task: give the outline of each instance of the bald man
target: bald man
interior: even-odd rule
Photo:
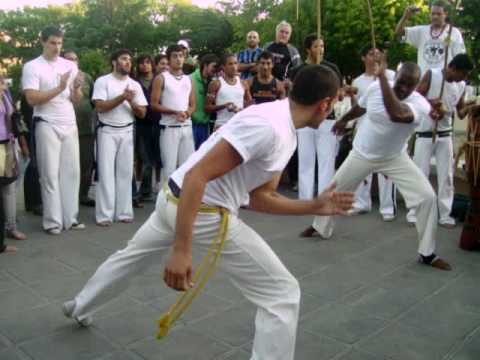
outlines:
[[[257,62],[258,59],[263,50],[258,46],[260,41],[259,34],[255,31],[248,32],[246,37],[247,47],[246,49],[240,51],[237,58],[238,64],[238,71],[241,72],[241,79],[245,80],[254,76],[256,72]]]
[[[384,55],[377,51],[378,69],[376,73],[378,80],[369,87],[366,93],[352,109],[337,122],[332,130],[337,133],[343,132],[348,121],[366,114],[365,122],[359,129],[353,144],[353,149],[333,178],[339,191],[355,190],[363,179],[372,172],[382,173],[392,179],[402,194],[408,208],[417,207],[417,220],[416,225],[419,241],[418,251],[420,263],[444,270],[451,270],[450,264],[435,255],[435,244],[438,218],[435,194],[428,180],[406,152],[406,142],[424,116],[428,116],[431,108],[427,100],[415,90],[420,78],[420,68],[415,63],[407,62],[400,68],[394,83],[388,81],[386,74],[387,66]],[[325,238],[332,237],[334,224],[332,217],[315,217],[313,225],[304,231],[303,236],[312,236],[316,233]],[[386,253],[387,257],[393,255]]]

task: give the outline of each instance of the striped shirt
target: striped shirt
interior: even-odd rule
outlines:
[[[237,60],[239,64],[245,64],[256,63],[259,56],[263,51],[264,50],[258,47],[254,49],[252,49],[248,48],[240,51],[238,55]],[[247,79],[253,76],[254,74],[249,71],[245,71],[241,73],[241,79]]]

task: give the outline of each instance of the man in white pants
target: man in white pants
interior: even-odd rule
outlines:
[[[176,45],[172,45],[167,48],[167,56],[169,63],[169,70],[158,75],[155,79],[152,85],[151,104],[152,110],[162,114],[160,122],[160,152],[162,164],[162,183],[165,183],[173,172],[182,164],[183,164],[194,151],[194,140],[193,136],[191,116],[195,109],[195,92],[191,78],[183,73],[184,55],[184,50],[182,46]]]
[[[237,217],[238,209],[248,197],[251,210],[280,214],[346,214],[353,201],[353,193],[335,193],[333,185],[317,198],[307,201],[289,199],[276,192],[282,171],[296,148],[296,128],[318,126],[331,110],[339,87],[339,81],[331,70],[322,66],[313,66],[304,69],[296,78],[289,99],[271,102],[250,107],[239,113],[210,137],[186,163],[173,173],[168,183],[169,189],[164,188],[158,197],[155,211],[124,249],[115,253],[101,266],[79,294],[63,306],[64,314],[84,325],[91,324],[92,314],[127,287],[131,277],[170,253],[164,275],[165,284],[176,290],[185,290],[195,286],[192,282],[192,244],[205,253],[219,231],[221,216],[217,213],[206,213],[199,211],[200,205],[226,209],[230,212],[228,231],[219,267],[241,291],[245,297],[258,307],[255,324],[256,328],[251,360],[293,360],[300,301],[300,288],[298,283],[263,239]],[[319,90],[314,92],[309,91],[310,85]]]
[[[434,109],[431,114],[423,119],[416,131],[416,136],[414,156],[414,161],[428,179],[430,172],[430,162],[433,155],[436,161],[438,192],[439,225],[448,228],[454,228],[455,220],[450,216],[454,194],[453,174],[454,170],[454,160],[452,134],[453,130],[452,125],[456,108],[461,116],[464,104],[464,98],[466,85],[465,81],[473,68],[473,64],[467,54],[459,54],[454,57],[446,70],[440,69],[431,69],[426,72],[416,90],[429,100]],[[416,223],[415,209],[411,208],[407,216],[407,222]],[[434,144],[432,139],[435,122],[438,122],[436,142]],[[445,76],[445,82],[443,96],[439,99],[442,83]],[[443,105],[444,109],[439,108]]]
[[[397,74],[395,84],[389,83],[386,74],[386,62],[384,56],[377,50],[376,58],[379,63],[377,73],[378,81],[370,86],[366,94],[335,126],[334,131],[343,132],[348,121],[363,115],[367,115],[353,142],[353,149],[335,175],[334,180],[340,190],[353,190],[370,173],[379,172],[390,177],[398,187],[404,198],[408,207],[417,207],[417,220],[416,224],[419,240],[418,252],[421,263],[445,270],[452,269],[449,264],[434,254],[437,229],[437,221],[436,196],[428,180],[407,154],[406,149],[407,140],[423,117],[429,114],[431,107],[424,97],[414,90],[420,79],[420,70],[417,64],[409,62],[403,64]],[[310,233],[318,232],[322,237],[329,238],[333,235],[334,221],[331,217],[315,217]]]
[[[96,224],[104,227],[112,225],[113,221],[119,221],[125,223],[131,223],[133,219],[132,192],[131,180],[133,175],[133,124],[136,117],[143,118],[146,114],[147,101],[139,84],[129,77],[132,64],[132,55],[127,49],[121,49],[112,54],[111,61],[113,72],[99,78],[95,82],[92,98],[98,113],[97,146],[97,158],[99,179],[96,191]]]
[[[83,96],[82,91],[83,80],[78,71],[76,64],[59,56],[63,42],[63,33],[58,28],[48,27],[41,32],[41,40],[43,48],[42,55],[24,65],[22,76],[22,86],[28,102],[34,109],[36,153],[39,169],[43,208],[43,230],[52,235],[59,235],[63,229],[83,229],[85,225],[78,222],[78,212],[79,202],[78,195],[80,183],[79,148],[78,130],[76,123],[73,102],[78,103]]]
[[[225,54],[222,58],[220,63],[224,74],[216,80],[212,80],[209,85],[205,107],[205,111],[209,113],[216,112],[217,116],[215,123],[215,130],[228,122],[235,114],[251,103],[252,99],[247,85],[242,81],[238,75],[238,66],[235,54]]]
[[[376,81],[375,71],[378,65],[375,59],[375,49],[371,44],[363,48],[361,52],[361,57],[364,64],[365,72],[361,75],[353,80],[352,86],[358,90],[355,98],[351,97],[353,102],[365,95],[370,85]],[[380,173],[376,175],[378,180],[379,211],[384,221],[391,221],[395,219],[396,213],[396,189],[391,179]],[[370,212],[372,208],[371,189],[373,174],[369,174],[361,183],[358,187],[355,193],[355,201],[352,214],[357,214]],[[385,73],[389,81],[393,81],[395,74],[392,70],[387,69]],[[356,122],[357,132],[365,119],[366,115],[355,120]]]

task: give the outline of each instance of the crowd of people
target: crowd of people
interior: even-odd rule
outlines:
[[[456,225],[450,214],[454,195],[452,125],[455,114],[461,119],[480,106],[465,100],[466,82],[473,67],[458,29],[449,30],[447,4],[436,0],[431,7],[431,24],[405,27],[416,7],[408,6],[395,32],[418,50],[418,63],[405,62],[395,71],[389,69],[384,51],[369,44],[358,51],[365,71],[347,86],[337,65],[325,60],[325,40],[313,34],[304,38],[305,61],[289,42],[293,27],[283,20],[276,28],[276,39],[260,48],[260,35],[252,30],[246,36],[247,48],[238,54],[204,55],[197,62],[190,56],[188,42],[181,40],[156,57],[142,53],[135,60],[128,49],[120,49],[111,55],[112,72],[95,80],[78,69],[78,53],[62,49],[63,32],[49,26],[42,33],[43,54],[23,65],[22,86],[26,106],[34,107],[29,121],[30,139],[28,146],[24,132],[12,130],[14,106],[6,90],[2,90],[3,101],[0,145],[9,141],[10,133],[18,135],[21,152],[32,159],[25,175],[26,209],[43,215],[43,230],[52,235],[86,228],[78,217],[79,204],[95,207],[96,225],[108,228],[115,222],[132,223],[135,208],[158,195],[154,213],[128,243],[127,247],[108,258],[77,296],[63,305],[65,315],[88,327],[94,312],[126,287],[129,280],[149,264],[149,260],[171,252],[163,277],[168,286],[177,290],[192,289],[191,245],[195,245],[207,253],[224,220],[230,224],[223,236],[221,266],[248,299],[258,306],[252,359],[293,359],[300,295],[299,284],[264,241],[237,216],[240,206],[266,213],[315,215],[312,223],[300,236],[332,238],[334,229],[333,215],[358,215],[372,210],[371,190],[372,174],[378,174],[380,212],[384,221],[394,221],[397,214],[397,187],[409,209],[407,220],[417,228],[419,263],[446,271],[452,266],[436,254],[437,225],[450,228]],[[11,184],[2,186],[7,235],[19,239],[26,237],[15,228]],[[276,192],[285,167],[290,184],[298,187],[298,200],[289,199]],[[339,160],[339,139],[348,131],[354,132],[352,150]],[[437,163],[438,197],[428,179],[432,155]],[[407,141],[414,134],[416,141],[413,160],[407,152]],[[89,198],[89,188],[96,177],[95,199]],[[15,251],[13,246],[4,246],[3,251]]]

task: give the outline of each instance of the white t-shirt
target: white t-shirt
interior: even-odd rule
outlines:
[[[447,82],[446,80],[442,100],[448,112],[445,114],[444,118],[439,121],[437,129],[439,131],[452,130],[452,120],[455,113],[456,106],[460,100],[465,91],[466,85],[465,81],[457,82]],[[440,95],[442,81],[443,79],[443,69],[432,69],[431,74],[430,88],[427,94],[427,99],[438,99]],[[432,131],[435,123],[430,116],[426,116],[421,122],[416,131],[422,132],[423,131]]]
[[[448,35],[449,30],[449,26],[446,26],[444,30],[438,38],[431,38],[431,25],[418,25],[420,26],[408,27],[405,28],[405,41],[411,45],[418,49],[417,56],[417,62],[421,69],[423,75],[428,69],[437,68],[442,68],[444,65],[445,41]],[[467,52],[466,51],[463,38],[461,33],[458,29],[454,27],[451,36],[451,42],[449,47],[448,62],[455,56],[458,54]]]
[[[73,62],[58,56],[54,61],[47,61],[42,55],[24,64],[22,75],[22,90],[28,90],[49,91],[59,86],[61,76],[71,70],[66,89],[62,92],[44,104],[34,106],[33,111],[34,116],[40,117],[54,126],[68,129],[71,128],[76,128],[76,124],[74,108],[70,98],[71,93],[70,88],[78,72],[77,65]]]
[[[374,76],[363,73],[363,74],[354,79],[352,83],[352,86],[356,87],[358,90],[356,97],[358,99],[362,98],[366,93],[371,84],[375,82],[377,78]],[[391,82],[393,82],[395,77],[395,72],[387,68],[386,73],[387,79]],[[357,127],[357,133],[359,128],[366,116],[365,114],[357,119],[356,125]]]
[[[206,204],[224,207],[236,214],[242,204],[248,203],[250,190],[251,191],[268,182],[276,175],[281,173],[293,154],[297,144],[296,131],[292,119],[288,99],[251,106],[238,113],[226,124],[210,136],[208,140],[180,167],[170,176],[178,186],[182,187],[184,175],[197,163],[222,139],[226,140],[239,153],[243,160],[241,164],[231,171],[207,184],[202,202]]]
[[[122,79],[118,79],[112,73],[100,77],[95,81],[92,98],[93,101],[100,100],[106,101],[117,97],[123,93],[127,87],[130,89],[135,91],[133,102],[141,106],[147,106],[148,104],[141,87],[139,83],[129,77]],[[98,113],[100,123],[120,127],[133,123],[135,119],[133,111],[129,103],[125,100],[119,105],[108,112]]]
[[[414,121],[410,123],[400,123],[392,122],[388,114],[384,105],[382,93],[379,81],[377,81],[368,88],[366,95],[359,99],[359,106],[366,109],[366,119],[358,131],[353,143],[353,148],[362,156],[370,160],[384,160],[392,158],[401,154],[406,148],[406,141],[418,125],[423,117],[428,115],[430,111],[430,105],[424,97],[415,91],[408,97],[401,102],[407,104],[414,114]]]

